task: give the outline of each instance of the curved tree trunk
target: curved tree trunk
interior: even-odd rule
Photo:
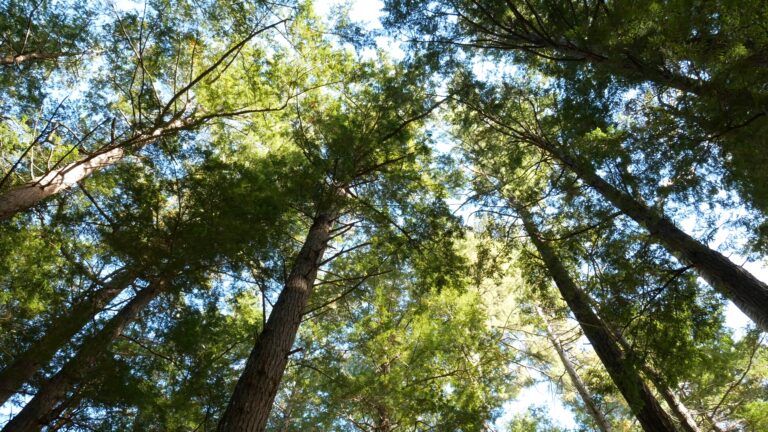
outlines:
[[[76,304],[64,315],[55,319],[42,338],[36,341],[23,352],[16,356],[10,364],[0,371],[0,406],[25,383],[29,381],[39,369],[47,365],[58,351],[68,343],[75,334],[79,331],[99,312],[120,293],[124,290],[136,279],[137,275],[132,270],[122,270],[89,297],[82,300]]]
[[[608,421],[600,410],[586,385],[578,374],[560,341],[553,331],[547,319],[539,307],[536,310],[538,315],[544,322],[547,335],[550,341],[558,355],[568,375],[581,398],[587,410],[597,425],[601,432],[611,432],[612,430]]]
[[[227,408],[220,421],[218,428],[219,432],[259,432],[264,430],[281,380],[309,297],[325,250],[330,239],[330,235],[335,216],[333,211],[318,213],[314,220],[285,285],[250,355],[245,368],[236,386]]]
[[[142,290],[131,300],[95,334],[89,338],[83,343],[75,356],[68,361],[54,376],[44,383],[35,395],[15,417],[0,432],[30,432],[40,430],[50,418],[51,412],[57,409],[57,405],[66,400],[67,394],[73,386],[87,379],[88,374],[98,363],[108,351],[108,347],[122,332],[125,327],[160,293],[167,287],[166,280],[161,278],[154,281],[147,287]]]
[[[589,298],[574,282],[564,266],[550,246],[540,238],[538,230],[527,210],[521,207],[515,207],[521,217],[525,229],[559,290],[613,381],[622,394],[645,432],[675,432],[674,423],[617,344],[613,335],[591,308]]]
[[[665,248],[682,262],[693,267],[712,287],[734,303],[737,307],[763,330],[768,332],[768,285],[758,279],[742,267],[732,262],[723,255],[695,239],[676,226],[673,222],[641,202],[610,184],[597,174],[592,167],[572,157],[542,137],[533,137],[527,136],[527,140],[558,159],[612,204],[650,232]]]

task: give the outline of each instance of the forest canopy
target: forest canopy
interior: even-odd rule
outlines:
[[[327,1],[297,0],[0,0],[0,431],[333,431],[644,432],[764,431],[768,429],[768,11],[764,1],[441,0]],[[374,21],[356,19],[362,7]]]

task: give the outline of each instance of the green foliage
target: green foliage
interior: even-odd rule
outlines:
[[[637,431],[631,411],[580,332],[521,228],[516,207],[530,208],[537,224],[599,316],[625,343],[622,348],[635,369],[654,372],[691,410],[702,431],[713,425],[752,432],[768,429],[766,337],[753,329],[735,331],[725,326],[727,304],[647,233],[572,173],[575,162],[584,164],[629,197],[669,218],[704,243],[736,256],[763,259],[768,246],[766,159],[766,9],[760,1],[454,1],[386,0],[385,31],[365,31],[348,16],[353,6],[335,7],[331,28],[309,2],[149,0],[145,3],[0,0],[0,57],[17,59],[0,67],[0,205],[21,186],[103,151],[120,147],[126,156],[98,167],[69,187],[0,223],[0,367],[4,367],[123,269],[135,272],[135,280],[71,339],[62,341],[58,351],[2,410],[13,413],[139,290],[160,274],[168,277],[169,286],[130,323],[45,419],[50,430],[215,430],[254,342],[280,293],[314,215],[328,210],[337,218],[269,423],[269,430],[472,431],[495,429],[505,406],[525,386],[551,381],[583,431],[595,426],[554,351],[536,307],[547,310],[582,379],[616,431]],[[536,407],[503,426],[512,431],[562,431]],[[410,40],[403,60],[394,60],[379,46],[385,33]],[[555,147],[571,160],[542,151],[537,139]]]

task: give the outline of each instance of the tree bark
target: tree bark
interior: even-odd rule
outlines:
[[[648,377],[665,400],[676,418],[677,418],[682,430],[685,432],[701,432],[701,431],[690,412],[669,386],[665,385],[659,378],[657,374],[651,375],[646,374]],[[644,373],[648,366],[644,365],[643,369]]]
[[[559,290],[613,381],[622,394],[644,430],[648,432],[674,432],[675,428],[672,420],[621,350],[610,331],[592,309],[588,297],[574,282],[566,269],[553,250],[540,236],[536,226],[527,210],[521,207],[515,207],[521,217],[525,229]]]
[[[0,432],[29,432],[38,430],[45,426],[45,421],[49,419],[52,411],[56,409],[57,405],[66,399],[67,394],[73,386],[87,379],[88,375],[106,354],[109,346],[122,332],[129,323],[134,320],[141,310],[166,288],[168,282],[163,278],[158,278],[147,287],[143,289],[131,300],[112,318],[107,322],[103,328],[84,342],[74,357],[67,361],[60,371],[42,385],[36,394],[14,418]]]
[[[651,382],[664,399],[675,417],[678,421],[683,432],[699,432],[701,431],[690,412],[684,404],[664,381],[660,374],[645,362],[641,362],[640,367],[643,373]],[[610,328],[616,339],[625,351],[628,352],[632,349],[628,341],[619,333],[613,328]]]
[[[100,169],[110,166],[122,159],[129,148],[138,149],[161,137],[174,133],[195,123],[193,120],[175,119],[164,124],[155,126],[144,132],[133,136],[116,144],[108,146],[100,151],[87,155],[82,158],[63,167],[51,171],[39,178],[0,193],[0,220],[7,219],[19,212],[30,208],[47,198],[70,188]]]
[[[558,159],[612,204],[647,230],[671,253],[683,263],[691,266],[716,290],[730,300],[762,330],[768,331],[768,285],[758,279],[742,267],[732,262],[723,255],[695,239],[676,226],[673,222],[641,202],[610,184],[597,174],[593,168],[567,154],[557,146],[540,137],[528,138],[530,142]]]
[[[568,375],[581,398],[587,410],[595,422],[600,431],[605,432],[611,432],[612,430],[608,421],[600,410],[586,385],[578,374],[560,341],[553,331],[547,319],[539,307],[536,310],[538,315],[544,322],[547,335],[550,341],[558,355]]]
[[[281,380],[309,297],[325,250],[330,239],[331,230],[335,217],[335,211],[325,211],[317,214],[314,220],[285,285],[250,355],[245,368],[236,386],[227,408],[220,421],[218,428],[219,432],[259,432],[264,431]]]
[[[133,271],[125,269],[114,276],[99,289],[90,296],[77,303],[65,314],[54,321],[43,336],[24,351],[15,357],[12,362],[0,371],[0,406],[25,383],[29,381],[40,368],[46,366],[57,352],[68,343],[75,334],[79,331],[98,313],[110,302],[136,279],[137,275]]]
[[[196,118],[192,116],[183,119],[183,111],[166,120],[165,115],[171,113],[170,109],[179,99],[207,76],[212,73],[231,55],[237,55],[245,44],[258,35],[285,23],[289,19],[283,19],[253,31],[246,37],[223,53],[218,59],[172,96],[151,126],[145,129],[133,131],[133,135],[121,142],[114,139],[100,150],[86,156],[59,169],[53,169],[42,177],[11,189],[0,195],[0,220],[9,218],[20,211],[26,210],[48,197],[68,189],[101,168],[111,165],[123,158],[128,149],[136,150],[160,138],[203,123],[213,118],[260,112],[278,111],[287,106],[287,101],[281,106],[273,108],[251,109],[204,115]]]
[[[4,66],[15,65],[26,62],[35,61],[54,60],[65,57],[74,57],[85,53],[83,52],[29,52],[24,54],[0,56],[0,65]]]

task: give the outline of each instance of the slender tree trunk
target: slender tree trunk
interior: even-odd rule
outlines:
[[[677,418],[681,427],[684,432],[701,432],[701,431],[690,412],[681,400],[677,396],[670,387],[664,384],[663,381],[657,381],[658,375],[649,376],[646,372],[646,374],[667,403],[675,417]],[[647,370],[647,366],[643,366],[643,371]]]
[[[665,248],[682,262],[695,268],[701,277],[733,303],[764,331],[768,331],[768,285],[718,252],[713,250],[684,232],[671,221],[636,199],[615,187],[596,174],[593,168],[567,154],[558,147],[539,136],[530,141],[558,159],[621,211],[649,231]]]
[[[111,301],[134,281],[137,276],[132,270],[122,270],[89,297],[76,304],[64,315],[55,319],[43,337],[36,341],[24,351],[15,357],[12,362],[0,372],[0,406],[25,383],[29,381],[40,368],[46,366],[60,349],[70,342],[71,338]]]
[[[544,322],[547,335],[550,340],[574,386],[579,394],[587,410],[592,417],[600,431],[605,432],[611,432],[612,430],[608,421],[600,410],[586,385],[578,374],[568,355],[559,339],[553,331],[547,319],[539,307],[536,307],[537,313]]]
[[[75,356],[68,361],[54,376],[44,383],[35,395],[15,417],[0,432],[29,432],[41,429],[49,418],[52,411],[66,399],[67,394],[73,386],[87,379],[88,375],[108,351],[109,345],[121,334],[123,330],[139,313],[153,299],[166,288],[167,283],[163,277],[152,282],[148,287],[143,289],[112,318],[107,322],[103,328],[84,342]]]
[[[651,382],[664,399],[679,423],[681,428],[684,432],[700,432],[701,430],[688,409],[669,386],[665,382],[658,372],[645,362],[641,362],[640,367],[643,373]],[[625,352],[630,352],[632,349],[628,341],[612,327],[611,331]]]
[[[515,208],[521,217],[526,231],[541,257],[550,275],[554,280],[562,296],[565,300],[613,381],[622,394],[641,425],[646,432],[675,432],[674,423],[621,350],[610,331],[591,308],[588,297],[573,281],[564,266],[550,246],[540,238],[538,230],[527,210],[521,207]]]
[[[19,212],[30,208],[47,198],[70,188],[100,169],[110,166],[122,159],[129,148],[138,149],[161,137],[174,133],[193,124],[193,120],[175,119],[169,122],[155,126],[144,132],[138,134],[118,143],[106,147],[100,151],[87,155],[82,158],[63,167],[51,171],[39,178],[0,193],[0,220],[7,219]]]
[[[84,54],[84,52],[29,52],[27,53],[15,55],[0,56],[0,65],[4,66],[15,65],[26,62],[35,61],[54,60],[66,57],[72,57]]]
[[[218,427],[219,432],[259,432],[264,430],[297,333],[302,316],[312,289],[325,250],[330,239],[330,234],[335,215],[334,211],[326,211],[318,214],[315,218],[286,283],[263,329],[258,338]]]
[[[712,428],[712,432],[728,432],[722,428],[718,425],[718,421],[712,417],[709,413],[704,413],[704,415]]]

